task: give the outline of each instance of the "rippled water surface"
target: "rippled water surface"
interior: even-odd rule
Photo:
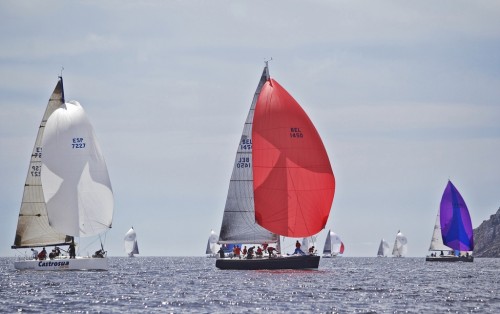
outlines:
[[[426,263],[423,258],[346,258],[322,259],[318,271],[223,271],[215,268],[215,259],[200,257],[157,257],[117,258],[110,257],[110,271],[103,272],[68,271],[56,272],[17,271],[13,269],[13,258],[0,258],[1,277],[0,282],[0,312],[149,312],[320,312],[371,312],[375,313],[396,312],[483,312],[500,313],[500,259],[477,259],[472,263]]]

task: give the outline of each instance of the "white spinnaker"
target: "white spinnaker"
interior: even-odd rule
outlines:
[[[111,185],[105,161],[91,125],[83,109],[78,102],[70,102],[62,105],[52,113],[47,122],[42,145],[43,149],[41,178],[48,215],[50,225],[60,232],[68,235],[85,237],[101,233],[111,228],[114,201]]]
[[[431,241],[429,250],[432,251],[452,251],[454,250],[449,247],[445,245],[444,245],[442,237],[440,221],[440,210],[438,210],[435,224]]]
[[[136,233],[134,229],[132,227],[125,235],[124,239],[124,243],[125,251],[127,254],[132,254],[130,253],[137,254],[138,254],[138,252],[136,253],[134,252],[134,248],[136,245]]]

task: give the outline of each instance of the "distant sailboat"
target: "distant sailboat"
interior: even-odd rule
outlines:
[[[389,243],[383,239],[382,239],[379,246],[377,254],[378,257],[387,257],[389,253],[390,249]]]
[[[207,243],[206,251],[207,257],[216,257],[217,253],[219,249],[219,245],[217,243],[218,239],[219,241],[219,237],[212,229],[209,237]]]
[[[323,257],[325,258],[334,257],[340,254],[343,254],[344,250],[344,245],[339,236],[334,232],[330,230],[329,229],[325,243],[323,251]]]
[[[113,194],[107,168],[93,129],[81,105],[75,101],[65,102],[62,76],[60,77],[49,101],[40,125],[34,147],[25,184],[24,191],[13,248],[28,248],[69,245],[70,257],[76,256],[74,237],[84,237],[97,236],[111,229],[113,209]],[[82,257],[70,258],[57,256],[52,260],[19,260],[14,263],[15,269],[50,270],[108,270],[108,261],[101,242],[101,248],[91,257]]]
[[[273,244],[277,246],[280,236],[299,238],[309,237],[316,234],[323,229],[327,221],[334,195],[335,181],[328,156],[320,137],[306,113],[285,89],[269,76],[269,71],[266,63],[251,105],[239,144],[229,187],[219,240],[219,244],[244,243],[260,245]],[[276,258],[242,259],[217,258],[216,267],[223,269],[291,269],[318,268],[320,257],[315,255],[282,255]]]
[[[433,234],[430,246],[431,255],[426,257],[426,261],[452,262],[459,261],[473,262],[473,256],[468,252],[472,252],[474,247],[472,223],[468,209],[461,195],[451,181],[449,181],[443,194],[437,216]],[[454,251],[465,253],[458,256],[454,256]]]
[[[135,254],[139,254],[139,252],[136,233],[133,227],[125,234],[124,241],[125,250],[129,257],[134,257]]]
[[[403,257],[406,255],[407,251],[407,239],[399,230],[398,233],[396,237],[392,253],[393,257]]]

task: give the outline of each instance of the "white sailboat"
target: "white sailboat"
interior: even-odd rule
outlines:
[[[379,246],[377,254],[378,257],[387,257],[389,253],[390,247],[389,243],[383,239],[382,239]]]
[[[31,248],[70,245],[70,257],[58,256],[51,260],[29,259],[19,260],[14,263],[15,269],[52,270],[108,270],[108,262],[103,246],[91,257],[75,257],[74,238],[97,236],[111,229],[113,209],[113,195],[106,165],[92,127],[83,109],[77,101],[65,102],[62,76],[60,77],[49,101],[38,132],[28,170],[13,248]]]
[[[219,241],[219,236],[216,234],[215,233],[212,229],[209,237],[207,243],[206,251],[207,257],[216,257],[217,253],[219,249],[219,245],[217,243],[218,239]]]
[[[330,230],[329,229],[325,243],[323,251],[323,257],[326,258],[338,256],[339,254],[343,254],[344,250],[344,245],[342,241],[338,235],[334,232]]]
[[[398,231],[394,244],[393,250],[392,253],[393,257],[402,257],[406,256],[407,250],[407,238],[399,231]]]
[[[125,250],[128,256],[133,258],[135,254],[139,254],[139,252],[136,233],[133,227],[126,233],[124,239],[124,244]]]

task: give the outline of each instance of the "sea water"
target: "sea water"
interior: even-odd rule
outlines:
[[[0,258],[1,275],[0,280],[0,312],[101,312],[105,313],[118,312],[190,312],[213,313],[263,312],[374,313],[394,313],[479,312],[500,313],[500,259],[477,259],[472,263],[431,263],[422,258],[354,258],[342,257],[326,259],[322,258],[318,270],[245,271],[215,269],[215,259],[202,257],[109,257],[109,271],[56,271],[50,272],[18,271],[13,268],[14,258]]]

